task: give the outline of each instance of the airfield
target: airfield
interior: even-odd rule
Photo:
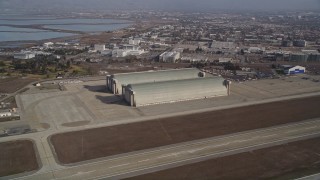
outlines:
[[[320,101],[320,78],[316,76],[303,75],[287,77],[232,83],[231,96],[187,101],[169,104],[164,104],[134,108],[129,106],[122,98],[106,91],[104,79],[91,79],[50,81],[46,83],[60,83],[60,86],[54,86],[47,88],[30,87],[28,91],[16,96],[16,100],[21,117],[19,121],[2,123],[4,128],[13,128],[19,126],[28,126],[34,133],[4,137],[0,138],[0,147],[10,143],[10,148],[4,149],[1,155],[8,155],[10,151],[23,151],[26,147],[29,151],[29,156],[18,155],[27,162],[34,162],[29,165],[9,172],[4,170],[1,175],[3,179],[51,179],[55,178],[70,179],[92,179],[107,178],[114,179],[135,177],[145,179],[149,177],[169,177],[173,173],[182,173],[191,168],[190,172],[194,171],[199,167],[203,167],[203,174],[210,175],[210,164],[222,161],[228,166],[232,161],[249,159],[250,164],[259,168],[267,168],[270,174],[261,174],[261,169],[242,169],[243,172],[250,172],[253,178],[259,178],[281,176],[296,168],[309,167],[297,176],[314,172],[315,161],[309,161],[315,154],[320,153],[319,148],[313,147],[312,144],[319,144],[320,129],[320,113],[319,109]],[[296,147],[298,151],[290,152],[293,156],[305,152],[307,148],[312,149],[306,156],[292,159],[294,166],[285,165],[282,172],[257,164],[263,153],[269,158],[282,157],[283,152],[288,148],[286,144]],[[201,178],[201,174],[185,176],[190,179],[195,178]],[[11,154],[3,164],[9,163],[15,157]],[[230,172],[241,173],[234,170],[237,166],[230,166]],[[280,160],[280,164],[289,164]],[[274,153],[265,153],[270,151]]]

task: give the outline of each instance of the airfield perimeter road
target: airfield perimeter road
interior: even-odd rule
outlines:
[[[107,178],[114,179],[128,177],[174,167],[188,163],[192,163],[217,157],[220,157],[248,151],[277,145],[299,140],[301,140],[320,136],[320,119],[313,120],[274,127],[250,131],[246,132],[223,136],[185,143],[177,144],[157,149],[152,149],[126,154],[116,157],[110,157],[97,162],[91,162],[40,173],[36,173],[32,175],[22,177],[16,179],[92,179]]]

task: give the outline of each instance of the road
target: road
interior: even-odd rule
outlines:
[[[99,179],[103,178],[111,179],[115,179],[152,172],[165,169],[209,159],[238,153],[277,145],[299,140],[320,136],[320,118],[303,122],[284,125],[275,127],[256,130],[234,134],[195,141],[172,145],[164,147],[140,151],[107,158],[100,159],[96,161],[86,162],[72,166],[61,166],[56,163],[49,151],[47,142],[45,136],[42,140],[43,146],[46,146],[46,158],[48,161],[41,170],[34,174],[22,177],[12,178],[21,180],[34,179]]]

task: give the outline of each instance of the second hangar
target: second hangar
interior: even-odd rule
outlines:
[[[135,107],[158,104],[169,103],[190,100],[222,96],[226,96],[230,94],[230,82],[218,76],[207,75],[206,73],[194,68],[189,68],[187,69],[179,69],[156,71],[151,71],[128,73],[109,75],[107,77],[107,89],[115,94],[121,95],[130,105]]]

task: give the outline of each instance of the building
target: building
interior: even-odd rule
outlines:
[[[308,55],[303,53],[293,53],[289,55],[289,61],[296,62],[307,62],[308,58]]]
[[[106,50],[106,46],[103,44],[95,44],[94,46],[94,50],[97,51],[101,52],[102,51]]]
[[[49,48],[55,44],[52,42],[47,42],[43,44],[44,49],[45,48]]]
[[[138,72],[130,73],[116,74],[107,76],[106,85],[108,90],[109,90],[115,94],[123,94],[124,90],[123,88],[127,85],[130,84],[136,84],[152,82],[155,83],[155,82],[170,81],[186,79],[190,79],[197,78],[205,76],[205,74],[198,69],[192,68],[188,68],[190,69],[176,69],[157,71],[152,71]]]
[[[102,56],[103,55],[112,55],[112,53],[113,51],[109,49],[107,49],[105,50],[100,52]]]
[[[253,47],[249,47],[248,51],[251,53],[263,53],[265,50],[265,48]]]
[[[166,52],[162,53],[159,57],[159,59],[161,62],[176,63],[177,60],[180,59],[180,52]]]
[[[112,54],[112,57],[118,58],[120,57],[124,57],[132,55],[137,56],[142,54],[146,52],[143,50],[139,50],[138,48],[138,50],[122,49],[117,49],[113,50],[110,54]]]
[[[231,58],[226,58],[220,57],[222,58],[219,58],[218,62],[221,63],[232,63],[233,61],[233,59]]]
[[[303,40],[297,40],[293,41],[293,46],[300,47],[306,47],[307,45],[307,41]]]
[[[126,50],[120,49],[116,49],[111,52],[112,56],[113,57],[117,58],[122,57],[126,57],[128,55]]]
[[[135,39],[137,38],[133,39],[129,39],[129,44],[132,45],[139,45],[141,43],[141,39]]]
[[[204,56],[206,55],[196,54],[186,54],[185,52],[184,56],[181,57],[181,62],[188,63],[203,62],[207,62],[209,60],[208,57]]]
[[[134,51],[136,50],[139,50],[141,48],[139,46],[135,45],[127,44],[125,44],[121,46],[123,48],[121,49]]]
[[[137,56],[142,54],[145,53],[144,49],[140,49],[140,47],[136,45],[125,44],[121,46],[121,49],[115,48],[114,49],[111,54],[113,55],[111,56],[117,58],[121,57],[125,57],[128,56],[133,55]]]
[[[317,54],[310,54],[308,57],[308,62],[320,62],[320,53],[315,53]]]
[[[225,80],[220,77],[212,77],[208,78],[204,78],[188,79],[172,81],[156,82],[152,82],[140,84],[131,84],[125,87],[125,100],[132,106],[136,107],[150,105],[168,103],[198,99],[204,99],[212,97],[224,96],[228,96],[229,83],[227,86]]]
[[[307,62],[308,58],[308,55],[303,53],[293,53],[295,54],[290,54],[289,59],[289,61],[298,62]]]
[[[293,46],[293,42],[289,40],[286,40],[282,41],[282,46],[285,47],[292,47]]]
[[[287,65],[283,65],[282,67],[284,71],[285,74],[289,75],[300,74],[304,74],[306,70],[306,68],[301,66],[295,66]]]
[[[37,54],[29,51],[23,51],[25,52],[15,53],[14,55],[14,59],[20,59],[25,60],[35,58],[36,55]]]
[[[290,54],[289,59],[289,61],[296,62],[320,62],[320,53],[318,53],[315,51],[302,51],[305,53],[296,53]]]
[[[12,116],[12,113],[10,112],[0,112],[0,117],[8,117]]]

